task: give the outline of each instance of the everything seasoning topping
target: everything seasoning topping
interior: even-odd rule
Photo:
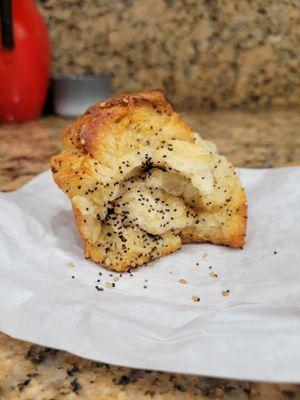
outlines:
[[[127,276],[133,279],[134,275],[130,269],[128,269],[127,274],[121,273],[117,274],[109,273],[110,274],[105,273],[105,275],[110,277],[113,281],[106,281],[104,284],[105,287],[111,289],[115,288],[117,283],[122,285],[122,280]],[[104,292],[104,287],[100,283],[101,279],[97,279],[97,284],[94,286],[97,292]],[[190,298],[193,302],[200,302],[200,295],[193,294]],[[149,279],[145,278],[144,283],[141,287],[143,290],[148,289],[148,285]],[[220,291],[223,297],[228,297],[230,293],[229,289]],[[177,282],[183,285],[187,285],[187,280],[183,278],[179,278]],[[211,272],[210,275],[211,277],[215,278],[218,276],[215,272]],[[170,277],[174,275],[174,271],[169,271]],[[103,274],[100,270],[97,275],[102,276]],[[133,289],[136,285],[135,282],[134,280],[134,284]],[[213,268],[210,265],[209,268]],[[200,263],[195,263],[198,264]]]
[[[189,128],[175,126],[177,119],[167,117],[173,113],[169,105],[164,105],[163,99],[143,109],[147,96],[143,94],[142,99],[126,95],[116,100],[103,102],[92,107],[72,132],[71,139],[76,138],[74,148],[65,150],[71,154],[67,161],[58,158],[55,164],[55,180],[58,171],[65,182],[64,189],[72,200],[78,224],[86,241],[86,254],[107,268],[118,271],[125,271],[130,266],[134,267],[175,251],[184,242],[201,240],[201,234],[206,240],[205,229],[217,222],[217,228],[226,233],[224,226],[236,212],[238,206],[232,181],[234,172],[231,166],[214,151],[209,151],[203,142],[194,140],[198,147],[190,141],[191,133]],[[121,285],[122,275],[105,274],[102,279],[104,287],[111,288]],[[97,112],[102,117],[98,120],[108,121],[112,128],[99,133]],[[192,165],[199,156],[200,171],[194,171]],[[99,279],[97,278],[96,291],[104,291]],[[176,283],[187,285],[187,280],[177,277]],[[191,177],[195,172],[195,179],[204,190],[200,190]],[[223,217],[218,222],[213,213],[218,213]],[[139,285],[140,290],[149,287],[145,279],[145,284]],[[129,269],[124,279],[134,276]],[[93,138],[93,128],[97,133],[97,142]],[[217,278],[216,272],[210,272],[210,277]],[[199,267],[201,263],[197,262],[192,264]],[[86,149],[77,144],[85,145],[87,141]],[[122,109],[122,117],[117,113]],[[188,277],[189,284],[193,278]]]

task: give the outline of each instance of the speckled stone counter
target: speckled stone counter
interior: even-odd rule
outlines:
[[[291,105],[300,103],[300,79],[299,75],[300,63],[300,4],[299,0],[184,0],[132,0],[128,1],[110,0],[38,0],[39,6],[48,24],[52,44],[53,62],[53,73],[74,74],[107,74],[112,77],[113,86],[116,92],[137,91],[146,88],[160,87],[165,88],[173,102],[183,107],[227,108],[234,106],[243,106],[250,107]]]
[[[75,399],[94,400],[107,400],[112,399],[125,400],[148,399],[161,400],[186,399],[263,400],[300,399],[300,385],[254,383],[233,381],[130,369],[85,360],[62,351],[50,349],[13,339],[0,332],[0,399],[7,400],[17,399],[24,400],[71,400]],[[300,164],[300,110],[273,110],[254,113],[242,111],[196,112],[184,114],[186,119],[203,137],[214,140],[222,153],[238,166],[255,167],[270,167]],[[60,149],[59,137],[62,130],[70,121],[55,117],[48,117],[37,121],[20,125],[0,126],[0,189],[7,191],[16,189],[40,172],[48,168],[49,157]]]

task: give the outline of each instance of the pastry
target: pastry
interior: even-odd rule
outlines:
[[[219,155],[214,144],[201,139],[173,110],[164,93],[158,89],[145,92],[124,95],[93,105],[64,131],[62,139],[63,151],[51,159],[51,166],[55,182],[68,196],[72,204],[78,228],[84,242],[85,256],[107,268],[117,271],[125,271],[178,250],[182,244],[191,242],[220,244],[238,248],[243,246],[245,240],[246,220],[246,197],[235,169],[223,156]]]

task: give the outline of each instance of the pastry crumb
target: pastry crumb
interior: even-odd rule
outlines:
[[[76,267],[74,266],[76,265],[72,262],[68,262],[67,265],[67,267],[72,268]]]
[[[208,254],[209,253],[205,252],[202,257],[204,260],[208,258]]]
[[[210,274],[209,275],[214,278],[217,278],[219,276],[214,272],[210,272]]]
[[[179,281],[178,282],[182,284],[187,284],[187,281],[184,279],[179,279]]]
[[[226,289],[228,290],[223,290],[222,293],[223,296],[226,297],[230,294],[230,290]]]
[[[192,299],[194,302],[199,302],[200,301],[200,297],[196,296],[198,295],[194,295],[193,294]]]

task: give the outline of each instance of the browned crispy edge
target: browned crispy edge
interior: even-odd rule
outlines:
[[[246,238],[247,216],[247,203],[246,196],[243,189],[243,202],[236,213],[240,218],[239,230],[233,230],[230,235],[225,242],[217,239],[215,241],[204,238],[193,236],[192,237],[186,236],[185,237],[181,236],[182,242],[183,244],[192,243],[210,243],[218,245],[222,245],[227,246],[233,248],[242,248],[245,244]]]
[[[126,115],[133,111],[135,107],[146,104],[150,104],[159,111],[163,111],[171,115],[173,111],[172,107],[168,101],[165,93],[161,90],[157,89],[153,89],[142,93],[126,94],[101,102],[99,102],[89,107],[85,113],[74,121],[64,132],[62,138],[62,144],[67,147],[75,147],[84,153],[95,154],[97,149],[97,135],[104,134],[104,127],[113,122],[116,122]]]

